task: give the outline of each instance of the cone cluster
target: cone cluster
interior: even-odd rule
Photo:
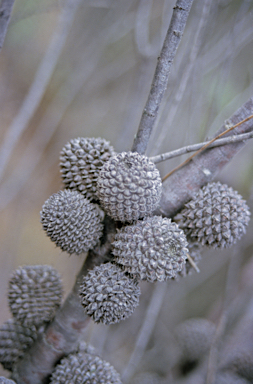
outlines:
[[[159,172],[155,165],[145,156],[130,152],[124,152],[110,158],[104,165],[99,174],[97,185],[97,194],[100,202],[107,214],[117,221],[126,222],[132,222],[151,214],[159,203],[162,190],[162,185]]]
[[[231,246],[245,234],[248,223],[250,219],[250,211],[245,201],[239,193],[226,185],[219,182],[209,183],[198,192],[191,201],[187,203],[182,211],[174,218],[187,235],[194,241],[198,241],[203,245],[207,245],[216,248],[223,248]]]
[[[87,354],[77,353],[75,354],[71,354],[61,360],[60,364],[57,365],[55,370],[52,375],[50,383],[53,384],[122,384],[119,375],[111,365],[107,362],[101,359],[97,356]]]
[[[76,191],[64,190],[54,194],[46,201],[42,208],[41,215],[41,222],[46,233],[54,243],[64,251],[68,252],[70,254],[80,254],[94,248],[102,234],[103,229],[101,211],[97,205],[84,198],[82,194]]]
[[[88,199],[97,199],[96,194],[96,184],[99,173],[102,167],[109,159],[109,158],[115,154],[114,150],[110,143],[104,139],[98,138],[76,138],[67,143],[63,148],[60,155],[60,165],[62,178],[66,188],[79,191]]]
[[[148,217],[141,221],[138,221],[133,225],[126,226],[119,230],[112,245],[112,252],[116,258],[116,262],[124,267],[125,271],[141,279],[152,282],[157,281],[164,281],[177,275],[182,269],[186,261],[188,251],[186,238],[183,232],[176,223],[171,222],[169,218],[163,218],[159,216]]]
[[[114,324],[129,317],[139,303],[140,289],[136,280],[125,274],[120,267],[109,262],[110,263],[102,264],[89,271],[88,275],[83,278],[83,281],[80,287],[80,294],[81,302],[85,309],[86,313],[92,317],[95,322],[101,322],[105,324]]]
[[[3,324],[0,329],[0,362],[5,369],[12,371],[13,366],[18,360],[24,356],[25,352],[34,342],[37,338],[37,329],[33,326],[25,326],[21,324],[15,319],[10,319]]]
[[[25,326],[38,326],[44,322],[50,321],[54,316],[56,311],[60,305],[63,291],[60,277],[57,271],[49,265],[36,265],[34,266],[28,266],[20,267],[14,271],[10,279],[9,284],[8,300],[10,309],[14,317]]]

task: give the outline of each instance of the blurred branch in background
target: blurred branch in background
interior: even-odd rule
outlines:
[[[2,48],[9,23],[13,6],[15,0],[1,0],[0,5],[0,52]]]
[[[183,96],[193,69],[196,64],[196,58],[197,58],[202,41],[203,41],[204,31],[212,2],[212,0],[205,0],[203,3],[201,17],[198,23],[197,29],[194,38],[188,60],[187,61],[187,65],[179,82],[177,86],[177,91],[173,97],[173,101],[169,108],[166,119],[163,125],[159,130],[159,134],[157,140],[152,148],[152,152],[156,153],[161,144],[164,140],[167,133],[169,127],[171,126]]]
[[[46,147],[52,138],[68,108],[71,104],[84,85],[86,85],[86,92],[93,92],[99,87],[121,76],[132,68],[134,64],[134,60],[127,60],[125,55],[120,56],[115,62],[108,64],[100,70],[98,75],[89,81],[90,77],[94,72],[103,53],[101,50],[94,51],[94,46],[106,44],[111,40],[119,26],[123,21],[125,14],[122,15],[116,24],[109,25],[99,35],[92,38],[89,44],[79,58],[74,71],[71,72],[64,83],[60,87],[53,99],[47,108],[41,120],[38,124],[32,138],[26,147],[25,152],[22,156],[13,172],[1,186],[0,191],[1,200],[0,205],[0,210],[4,209],[20,191],[20,190],[27,182],[32,173],[41,160]],[[131,29],[133,25],[132,14],[129,14],[127,25]],[[113,14],[109,13],[108,19],[112,18]],[[116,39],[123,37],[118,33]],[[125,28],[121,33],[126,33]],[[85,61],[85,68],[82,66]]]
[[[44,94],[57,63],[72,25],[74,17],[81,0],[66,0],[59,18],[58,23],[52,38],[45,55],[38,69],[33,82],[27,95],[24,100],[22,105],[17,115],[14,119],[11,125],[7,131],[6,135],[0,148],[0,180],[1,180],[5,170],[6,165],[10,158],[17,142],[19,138],[28,125],[40,103]]]
[[[165,38],[161,52],[159,56],[157,65],[151,86],[150,92],[142,115],[137,134],[132,147],[132,151],[137,152],[141,154],[145,154],[148,144],[148,142],[156,121],[160,105],[162,101],[168,82],[171,67],[184,31],[189,13],[193,2],[193,0],[177,0],[173,13],[167,34]]]
[[[141,360],[149,342],[158,318],[164,299],[167,288],[167,284],[157,283],[153,288],[153,290],[141,328],[138,333],[135,345],[129,360],[124,369],[122,376],[122,380],[126,383],[130,382],[130,380],[134,374]]]

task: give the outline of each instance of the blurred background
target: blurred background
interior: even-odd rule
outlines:
[[[157,60],[170,20],[176,0],[16,0],[5,42],[0,56],[0,153],[5,153],[0,166],[0,239],[1,247],[0,290],[0,324],[10,317],[6,294],[10,272],[22,264],[51,264],[62,274],[66,295],[71,288],[85,256],[69,256],[55,247],[46,236],[40,223],[40,211],[45,199],[63,187],[58,166],[60,149],[71,139],[78,137],[102,137],[110,141],[116,151],[130,150],[148,94]],[[172,68],[168,87],[158,120],[150,141],[147,155],[151,156],[201,141],[215,133],[227,118],[253,95],[253,2],[249,0],[194,0],[189,19]],[[125,383],[171,383],[179,351],[175,339],[175,326],[189,318],[202,317],[219,324],[228,301],[247,291],[242,305],[235,305],[233,321],[247,313],[247,304],[252,298],[248,294],[253,284],[253,266],[251,260],[253,250],[251,222],[246,236],[234,248],[224,251],[205,251],[199,266],[201,272],[166,284],[143,284],[140,305],[131,318],[117,325],[107,327],[91,323],[84,337],[97,347],[103,358],[111,362],[124,377]],[[250,141],[219,176],[219,180],[238,190],[253,208],[253,146]],[[163,177],[186,157],[179,157],[158,165]],[[182,373],[180,380],[190,380]]]

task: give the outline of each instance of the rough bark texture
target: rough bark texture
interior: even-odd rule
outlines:
[[[178,46],[183,34],[188,16],[193,2],[193,0],[177,0],[173,13],[169,28],[165,39],[161,53],[159,57],[152,84],[149,96],[144,109],[137,134],[133,144],[132,151],[144,154],[146,151],[149,139],[157,117],[159,108],[167,86],[171,66],[173,62]]]
[[[163,184],[163,191],[159,209],[154,214],[161,214],[168,217],[173,217],[182,207],[186,202],[190,200],[196,191],[204,185],[211,181],[215,176],[233,157],[245,144],[244,142],[241,142],[219,147],[207,149],[194,158],[192,161],[171,175]],[[226,124],[230,123],[234,125],[249,116],[253,114],[253,98],[251,98],[234,114],[227,120]],[[240,134],[248,132],[253,130],[253,121],[249,119],[249,121],[232,130],[228,135]],[[224,124],[216,134],[216,136],[226,129]]]

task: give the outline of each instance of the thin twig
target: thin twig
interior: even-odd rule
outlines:
[[[157,65],[152,83],[151,88],[141,119],[137,134],[133,143],[132,150],[141,154],[145,154],[151,133],[157,118],[158,113],[168,82],[171,67],[180,41],[182,37],[193,0],[177,0],[172,16],[170,24],[163,46]]]
[[[210,142],[208,141],[200,143],[199,143],[187,146],[162,154],[152,157],[150,157],[150,160],[154,163],[159,163],[184,154],[196,151],[200,149],[204,146]],[[253,132],[249,132],[244,134],[239,135],[235,135],[220,139],[217,140],[207,147],[212,148],[242,141],[246,141],[247,140],[253,138]]]
[[[192,267],[194,268],[197,273],[200,273],[200,270],[190,255],[191,254],[187,254],[187,258]]]
[[[231,127],[230,127],[208,142],[196,152],[182,163],[171,171],[165,176],[163,177],[162,181],[164,181],[171,175],[176,171],[181,168],[188,163],[196,156],[203,151],[218,139],[229,132],[237,127],[242,124],[248,121],[253,118],[253,115],[251,115],[248,117],[236,124]]]
[[[11,14],[15,0],[2,0],[0,6],[0,51],[1,51],[5,38],[11,15]]]
[[[128,383],[133,375],[141,360],[147,345],[149,341],[156,323],[165,295],[168,286],[164,283],[157,283],[155,286],[147,309],[145,318],[140,329],[134,349],[126,366],[122,374],[122,378],[123,382]]]
[[[10,158],[15,146],[21,135],[27,127],[31,119],[38,107],[41,101],[57,63],[72,25],[76,11],[81,0],[66,0],[66,4],[62,9],[55,32],[49,45],[46,53],[38,69],[33,82],[25,99],[17,115],[14,119],[11,125],[7,131],[0,149],[0,181]]]

